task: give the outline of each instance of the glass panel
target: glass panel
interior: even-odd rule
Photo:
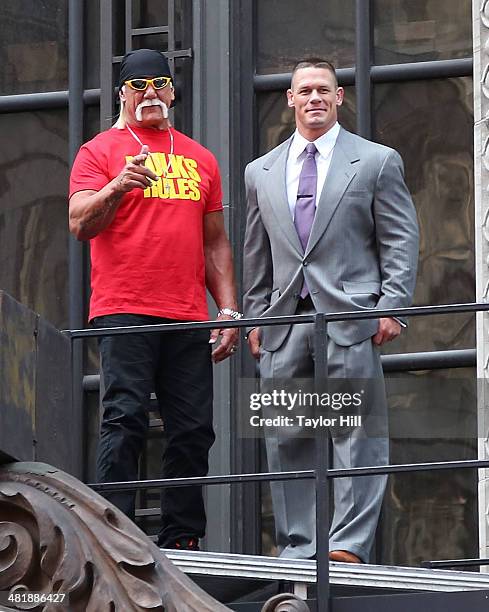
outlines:
[[[173,108],[173,117],[172,122],[175,127],[189,136],[191,136],[192,124],[192,64],[190,58],[177,58],[174,63],[174,70],[175,92],[176,97],[175,104]]]
[[[161,26],[168,24],[168,0],[133,0],[133,28],[139,28]]]
[[[155,34],[139,36],[133,38],[133,49],[152,49],[165,52],[168,51],[168,33],[158,33],[160,34]]]
[[[193,34],[192,19],[192,0],[175,0],[175,7],[174,29],[175,49],[177,50],[191,47],[193,43],[192,34]]]
[[[388,565],[417,566],[424,560],[470,558],[478,558],[477,474],[475,470],[446,471],[398,474],[389,476],[377,533],[373,563]],[[401,377],[408,381],[411,392],[396,393],[395,380],[387,379],[390,428],[401,412],[411,413],[411,423],[424,437],[390,437],[390,464],[477,459],[475,369],[456,369],[422,373],[406,373]],[[269,483],[262,483],[262,555],[277,555],[273,514]],[[267,464],[264,445],[261,440],[260,471],[267,471]],[[441,391],[447,387],[458,391],[449,397]],[[451,429],[446,429],[447,411],[450,415]],[[426,436],[426,428],[433,433],[433,439]],[[426,393],[427,384],[432,390],[431,394]]]
[[[85,62],[84,67],[86,88],[93,89],[100,87],[100,11],[99,0],[89,0],[86,5],[85,18],[86,22],[85,31]]]
[[[259,133],[258,138],[260,155],[266,153],[289,137],[295,129],[294,115],[294,111],[287,106],[287,101],[285,92],[268,92],[258,94],[257,98],[258,106],[258,119]],[[345,98],[343,104],[339,110],[339,121],[347,130],[354,131],[355,129],[356,112],[355,87],[345,87]]]
[[[0,95],[62,90],[68,89],[68,63],[67,24],[68,2],[59,2],[59,0],[18,0],[14,2],[0,2],[0,55],[2,67],[0,74]]]
[[[302,0],[299,8],[296,0],[260,0],[255,3],[256,8],[257,48],[257,73],[264,74],[290,72],[297,61],[304,58],[318,55],[330,60],[337,67],[353,66],[355,62],[355,9],[354,0]]]
[[[68,122],[67,111],[57,110],[0,115],[0,129],[5,143],[0,168],[0,265],[0,287],[19,301],[40,314],[59,328],[67,328],[68,229],[67,224],[68,146]]]
[[[464,78],[385,84],[375,86],[375,119],[377,128],[375,139],[398,150],[404,160],[407,183],[416,205],[421,235],[418,277],[414,304],[423,305],[470,302],[475,300],[473,150],[473,123],[472,78]],[[385,352],[403,352],[471,348],[475,347],[475,317],[469,313],[437,317],[416,317],[411,320],[409,330],[393,343],[385,345]]]
[[[468,57],[472,56],[472,0],[409,0],[374,0],[374,60],[376,64],[386,64]]]
[[[464,469],[451,471],[400,474],[391,476],[388,482],[376,545],[380,550],[376,563],[388,565],[411,566],[419,566],[422,561],[479,558],[478,543],[477,471]],[[392,456],[402,446],[416,462],[423,461],[422,456],[426,456],[426,448],[432,448],[434,460],[439,461],[445,453],[440,452],[441,441],[436,444],[426,439],[423,444],[409,444],[409,440],[403,440],[401,444],[392,446]],[[446,446],[456,449],[461,448],[457,440],[448,441]],[[477,458],[476,453],[470,458]]]
[[[397,474],[389,477],[377,540],[377,563],[416,566],[426,560],[470,558],[478,557],[477,470],[451,471]],[[419,373],[394,374],[387,378],[389,417],[391,425],[391,464],[477,459],[477,418],[475,370],[467,368]],[[395,422],[400,415],[407,426],[403,431],[408,431],[410,427],[422,437],[410,439],[393,431]],[[395,393],[402,382],[408,384],[403,393]]]

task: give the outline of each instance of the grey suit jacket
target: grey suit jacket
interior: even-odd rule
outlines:
[[[304,253],[289,211],[286,189],[286,164],[291,138],[248,165],[245,174],[248,210],[244,252],[244,310],[247,317],[290,315],[295,313],[304,276],[317,312],[327,313],[375,308],[379,309],[405,307],[411,304],[415,284],[418,254],[418,225],[413,203],[404,181],[402,160],[396,151],[340,129],[325,184],[319,199],[308,245]],[[379,320],[370,320],[332,323],[328,325],[328,335],[339,345],[348,346],[362,341],[376,333]],[[262,347],[270,351],[278,350],[289,332],[289,326],[262,327]]]

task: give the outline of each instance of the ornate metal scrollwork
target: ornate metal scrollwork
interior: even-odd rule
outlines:
[[[13,463],[0,467],[0,591],[55,593],[66,593],[65,603],[55,605],[24,604],[22,609],[55,612],[140,612],[149,610],[171,612],[230,612],[228,608],[212,598],[183,574],[137,526],[107,501],[73,477],[48,465],[40,463]]]
[[[267,601],[263,607],[261,612],[310,612],[308,605],[300,598],[290,593],[281,593],[283,594],[276,595]]]

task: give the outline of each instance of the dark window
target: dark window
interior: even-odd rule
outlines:
[[[354,0],[303,0],[299,3],[295,0],[261,0],[256,2],[257,46],[257,73],[264,74],[290,72],[295,63],[302,58],[319,55],[332,61],[336,67],[352,66],[354,62],[355,10]]]
[[[407,182],[417,209],[421,237],[415,303],[419,305],[472,302],[475,298],[473,150],[473,96],[472,78],[463,78],[384,84],[375,87],[374,98],[376,130],[375,139],[398,150],[404,159]],[[475,320],[472,313],[439,317],[419,317],[411,319],[409,331],[394,343],[386,345],[386,352],[405,352],[470,348],[475,346]]]
[[[85,74],[85,85],[87,89],[100,88],[100,13],[99,0],[89,0],[86,4],[85,17],[85,38],[84,42],[85,50],[84,70]]]
[[[433,472],[397,474],[389,476],[381,521],[378,528],[377,553],[382,563],[415,566],[426,560],[469,558],[478,557],[477,470],[451,470]],[[388,393],[391,439],[390,463],[394,464],[477,459],[477,393],[474,369],[466,368],[409,373],[389,376],[386,381]]]
[[[68,134],[67,111],[48,111],[0,115],[0,130],[8,146],[4,146],[0,168],[0,287],[26,306],[39,313],[59,328],[67,328],[68,233],[67,218],[68,166],[67,161]]]
[[[133,28],[138,28],[153,27],[159,25],[164,25],[168,24],[168,0],[133,0],[132,5]]]
[[[472,56],[472,0],[375,0],[373,4],[374,8],[374,33],[375,39],[374,56],[376,64],[387,64],[459,58]]]
[[[68,2],[59,2],[59,0],[17,0],[13,2],[0,2],[0,61],[2,68],[0,72],[0,95],[63,90],[68,89],[68,68],[67,23]]]

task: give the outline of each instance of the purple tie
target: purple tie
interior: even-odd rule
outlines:
[[[313,143],[309,143],[306,147],[306,156],[300,173],[298,191],[294,219],[294,223],[304,251],[305,252],[309,238],[315,214],[316,206],[317,176],[317,169],[315,155],[317,151],[316,147]],[[309,292],[305,280],[301,292],[301,298],[306,297]]]

